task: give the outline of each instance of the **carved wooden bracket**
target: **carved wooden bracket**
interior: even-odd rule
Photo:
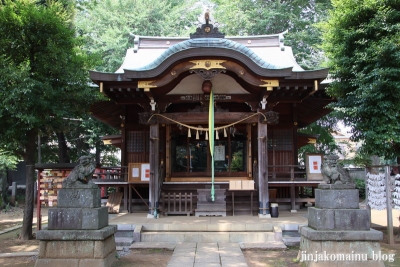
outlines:
[[[151,116],[156,113],[144,112],[142,113],[138,113],[139,117],[139,123],[145,125],[157,124],[158,123],[158,119],[157,116]]]
[[[264,124],[267,123],[273,125],[277,124],[279,121],[279,112],[269,111],[262,114],[266,115],[264,119],[264,116],[260,116],[259,118],[259,122]],[[266,118],[266,121],[265,119]]]

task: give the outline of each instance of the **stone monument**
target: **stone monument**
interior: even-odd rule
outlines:
[[[370,215],[367,209],[359,209],[359,194],[346,171],[337,164],[337,155],[329,155],[325,157],[321,167],[324,179],[315,191],[315,207],[308,207],[308,226],[301,227],[299,231],[301,235],[300,248],[298,256],[298,260],[304,263],[306,267],[322,266],[326,267],[335,266],[369,266],[373,267],[384,266],[380,258],[381,253],[379,241],[383,239],[383,233],[370,228]]]
[[[116,231],[116,226],[108,226],[108,211],[107,207],[101,207],[100,190],[97,185],[92,182],[92,176],[96,167],[89,156],[84,156],[79,159],[79,164],[73,169],[69,175],[63,182],[63,186],[58,193],[58,207],[49,209],[48,214],[48,228],[37,232],[36,238],[40,240],[39,252],[35,267],[51,266],[64,267],[88,267],[92,266],[101,267],[108,267],[112,265],[116,259],[116,247],[114,235]]]

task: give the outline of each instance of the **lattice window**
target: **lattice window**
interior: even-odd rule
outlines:
[[[279,151],[287,150],[291,151],[292,149],[292,138],[293,140],[292,134],[292,130],[290,129],[286,130],[284,129],[280,130],[282,129],[278,130],[274,130],[274,135],[273,139],[275,147],[275,150],[281,150]]]
[[[144,131],[130,131],[128,132],[127,133],[127,144],[126,148],[128,153],[135,152],[144,152],[148,150],[147,148],[148,132]]]

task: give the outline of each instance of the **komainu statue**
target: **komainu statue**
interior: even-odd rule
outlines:
[[[79,158],[79,164],[75,167],[74,168],[68,176],[62,183],[64,189],[65,188],[97,188],[98,186],[92,182],[92,177],[95,170],[95,164],[91,156],[83,156]]]
[[[323,161],[321,165],[321,169],[323,177],[323,181],[328,184],[350,184],[351,182],[351,178],[348,172],[348,170],[345,170],[341,165],[336,162],[340,158],[336,155],[332,154],[328,155],[325,155]]]

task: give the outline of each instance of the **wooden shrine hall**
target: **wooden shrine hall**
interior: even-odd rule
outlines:
[[[306,167],[298,165],[298,147],[315,142],[316,137],[298,134],[298,129],[306,126],[330,112],[326,107],[332,100],[325,92],[328,69],[305,71],[296,62],[290,47],[284,45],[284,33],[274,35],[227,37],[206,20],[189,38],[134,36],[134,46],[128,50],[122,66],[114,73],[90,72],[90,77],[109,101],[98,102],[91,107],[92,116],[120,130],[122,135],[105,137],[105,141],[121,148],[121,165],[128,169],[126,180],[129,190],[129,207],[134,198],[147,205],[150,217],[158,213],[198,215],[231,215],[248,212],[261,217],[269,217],[271,201],[295,211],[296,206],[313,200],[300,197],[302,188],[318,186],[319,181],[308,179]]]

